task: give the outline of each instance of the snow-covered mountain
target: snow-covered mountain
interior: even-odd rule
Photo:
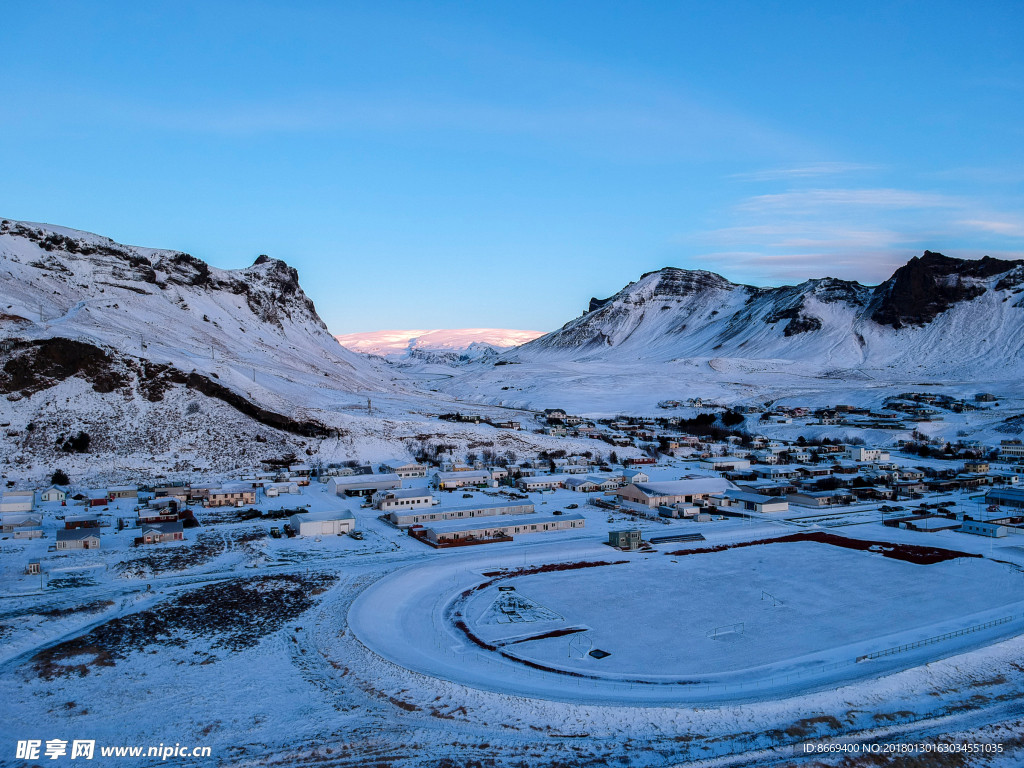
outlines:
[[[157,454],[210,440],[213,444],[195,454],[239,454],[263,427],[268,435],[281,432],[299,437],[323,438],[341,433],[327,412],[346,403],[366,402],[359,393],[397,387],[367,360],[336,343],[299,285],[296,271],[281,261],[260,256],[252,266],[239,270],[219,270],[186,253],[121,245],[107,238],[59,227],[4,220],[0,222],[0,354],[0,394],[5,396],[3,415],[12,432],[24,421],[24,447],[41,446],[82,428],[94,438],[93,445],[132,443],[143,452]],[[172,431],[186,436],[185,441],[167,439]]]
[[[460,365],[481,360],[495,362],[499,353],[528,342],[542,335],[539,331],[481,328],[461,329],[407,330],[392,330],[341,335],[335,337],[342,345],[353,351],[380,356],[392,362],[429,363],[447,365]]]
[[[735,284],[712,272],[667,268],[644,275],[607,300],[592,299],[588,311],[562,328],[502,355],[504,361],[669,361],[686,358],[796,361],[818,370],[847,369],[881,372],[919,367],[952,376],[979,370],[1008,377],[1019,375],[1024,336],[1024,262],[992,259],[962,260],[927,252],[898,269],[889,280],[875,287],[829,278],[810,280],[797,286],[764,288]]]

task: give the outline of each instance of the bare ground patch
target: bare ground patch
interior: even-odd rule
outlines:
[[[330,574],[277,574],[244,579],[234,579],[197,588],[147,610],[113,619],[83,635],[38,652],[31,660],[32,667],[39,677],[46,679],[67,675],[85,675],[91,666],[110,666],[134,652],[141,652],[153,646],[184,647],[190,640],[202,638],[212,642],[211,648],[237,652],[255,646],[261,638],[278,630],[313,606],[316,597],[335,583],[336,577]]]

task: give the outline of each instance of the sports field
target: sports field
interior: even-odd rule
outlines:
[[[464,611],[475,634],[495,645],[512,637],[508,650],[522,658],[573,669],[646,676],[698,676],[754,668],[823,653],[846,658],[981,623],[1013,611],[1004,607],[1024,597],[1024,576],[989,560],[976,559],[921,565],[819,543],[801,542],[757,546],[676,558],[660,555],[616,565],[531,575],[501,581],[473,596]],[[562,618],[533,617],[528,609],[505,623],[493,622],[495,600],[501,600],[498,585],[512,586],[527,606],[532,603]],[[599,660],[570,648],[571,635],[523,641],[524,637],[557,632],[562,628],[586,628],[574,645],[589,645],[611,655]]]

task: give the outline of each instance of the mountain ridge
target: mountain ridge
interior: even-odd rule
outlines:
[[[761,287],[734,283],[713,272],[669,267],[646,273],[607,299],[591,298],[586,312],[555,331],[501,355],[505,362],[576,360],[652,359],[732,357],[754,359],[789,359],[848,367],[887,367],[910,364],[934,367],[940,361],[962,366],[995,355],[1016,364],[1021,361],[1022,300],[1009,301],[1024,290],[1024,261],[955,259],[927,250],[897,269],[889,279],[875,286],[830,277],[810,279],[795,286]],[[954,344],[957,338],[977,343],[968,352]]]

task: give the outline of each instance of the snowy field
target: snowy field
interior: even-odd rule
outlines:
[[[991,562],[919,565],[816,543],[792,543],[760,546],[678,558],[632,559],[628,565],[525,576],[500,583],[513,585],[521,595],[563,616],[562,626],[585,626],[593,647],[612,654],[602,660],[568,654],[566,637],[517,644],[516,654],[532,661],[593,674],[672,679],[693,676],[714,680],[722,672],[761,670],[793,665],[803,657],[830,655],[838,660],[950,631],[1021,611],[1007,602],[1024,599],[1024,578]],[[475,629],[487,641],[547,629],[549,622],[534,627],[516,623]],[[499,597],[497,584],[475,595],[466,610],[473,622]]]
[[[622,553],[582,542],[536,545],[524,554],[473,552],[411,567],[374,584],[354,605],[349,621],[360,640],[389,659],[421,672],[505,692],[607,702],[686,701],[729,698],[748,699],[755,691],[808,689],[873,676],[937,659],[1020,632],[1024,626],[1024,577],[1018,568],[979,558],[920,565],[818,543],[774,544],[678,557],[664,544],[659,553]],[[1010,617],[1013,621],[880,660],[856,664],[857,657]],[[515,576],[516,571],[547,564],[605,561],[605,566]],[[521,601],[521,618],[501,619],[500,603],[510,598],[509,585]],[[589,686],[576,693],[572,672],[584,675]],[[586,653],[593,648],[612,654],[599,660]]]

